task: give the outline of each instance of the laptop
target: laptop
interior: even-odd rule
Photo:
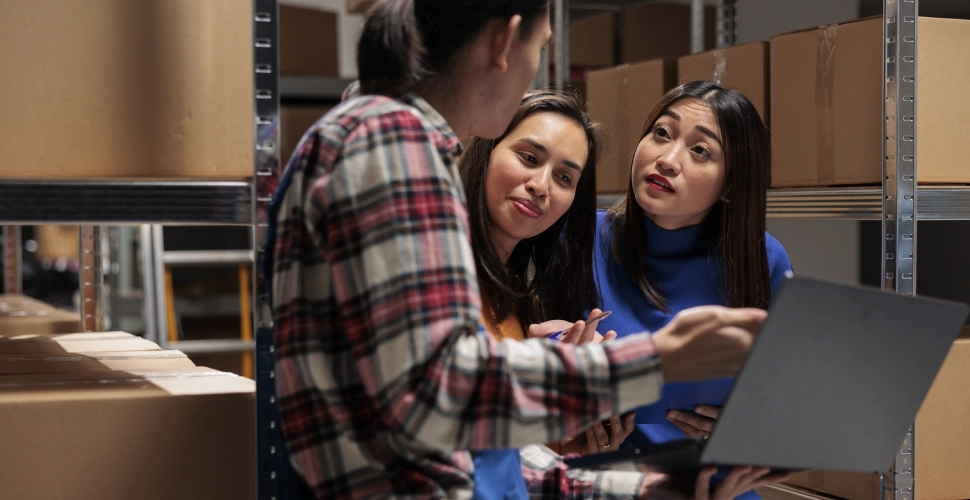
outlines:
[[[882,473],[890,467],[908,429],[968,315],[968,305],[920,297],[906,297],[871,288],[838,284],[788,275],[774,300],[767,318],[729,394],[714,428],[706,440],[688,439],[662,443],[644,443],[644,435],[632,440],[640,445],[564,460],[570,467],[596,469],[633,461],[643,469],[674,474],[694,475],[703,467],[747,465],[772,467],[776,472],[820,469]]]

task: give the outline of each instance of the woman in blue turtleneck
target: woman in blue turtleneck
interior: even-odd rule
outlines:
[[[629,334],[646,330],[655,332],[685,308],[709,304],[767,308],[790,264],[782,245],[766,232],[766,192],[771,168],[768,133],[752,104],[743,95],[710,82],[691,82],[671,90],[650,113],[632,163],[631,180],[626,197],[609,210],[598,214],[596,272],[604,307],[614,313],[602,321],[598,328]],[[637,425],[654,442],[705,436],[718,412],[718,408],[701,408],[707,417],[688,411],[667,412],[686,388],[699,402],[720,405],[733,381],[717,380],[692,384],[666,385],[662,402],[637,411]],[[740,498],[759,498],[752,491]]]

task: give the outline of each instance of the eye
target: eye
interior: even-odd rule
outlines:
[[[669,132],[666,127],[660,125],[656,125],[654,129],[654,135],[658,137],[665,138],[669,138],[670,136]]]
[[[567,174],[559,174],[558,176],[565,184],[570,185],[572,184],[572,178]]]
[[[520,153],[520,157],[527,162],[534,164],[538,164],[538,161],[536,157],[530,154],[526,153]]]
[[[691,149],[691,151],[698,155],[708,158],[711,156],[711,151],[706,147],[702,145],[698,145]]]

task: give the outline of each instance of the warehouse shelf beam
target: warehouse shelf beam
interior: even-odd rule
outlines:
[[[330,77],[283,76],[279,80],[280,97],[284,99],[305,99],[339,101],[344,91],[354,80]]]
[[[196,251],[165,251],[162,258],[164,264],[171,266],[207,266],[225,264],[233,264],[252,263],[254,259],[252,250],[198,250]]]
[[[186,354],[218,354],[248,352],[255,350],[255,341],[243,341],[235,339],[225,339],[223,340],[183,340],[176,342],[170,342],[167,347],[179,350]]]
[[[191,181],[1,181],[0,186],[0,219],[6,224],[64,224],[119,225],[148,223],[167,224],[251,224],[251,182]]]
[[[849,187],[770,189],[767,196],[767,214],[769,218],[791,219],[844,220],[882,220],[882,189],[878,185],[869,187]],[[917,205],[920,221],[945,221],[970,220],[970,186],[925,186],[918,189]],[[600,194],[597,198],[599,207],[609,207],[621,198],[621,194]]]

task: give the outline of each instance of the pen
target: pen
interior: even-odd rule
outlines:
[[[562,330],[552,333],[547,337],[553,340],[561,340],[569,329],[565,329],[567,330]],[[612,311],[605,311],[599,315],[587,321],[587,324],[591,322],[595,322],[603,319],[610,315]]]

